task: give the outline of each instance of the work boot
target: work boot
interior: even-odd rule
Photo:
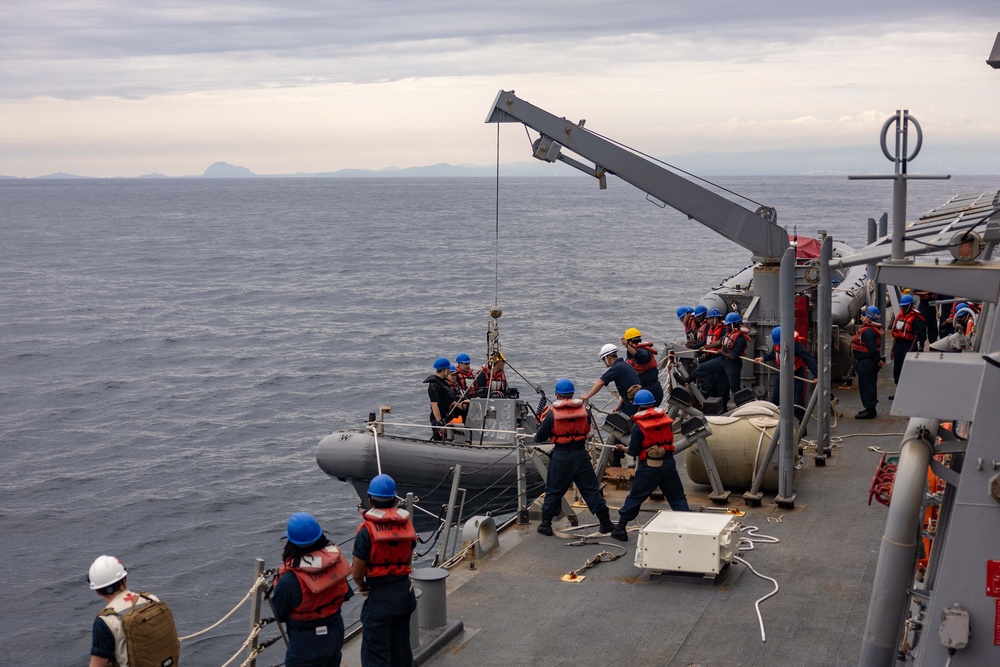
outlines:
[[[598,516],[600,522],[599,533],[604,534],[612,533],[614,529],[614,524],[611,522],[608,510],[606,510]]]
[[[539,524],[537,528],[537,532],[543,535],[548,536],[553,536],[553,531],[551,523],[551,520],[547,520],[543,519]]]
[[[627,522],[620,520],[618,524],[614,526],[611,532],[611,537],[624,542],[628,542],[627,526]]]
[[[855,419],[873,419],[878,415],[874,409],[866,409],[856,414]]]

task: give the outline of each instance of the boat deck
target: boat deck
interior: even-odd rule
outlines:
[[[628,544],[601,535],[599,544],[568,546],[570,540],[536,534],[536,522],[503,531],[500,550],[471,568],[463,562],[449,576],[448,619],[463,621],[465,631],[425,663],[435,667],[454,665],[595,665],[614,660],[617,664],[698,667],[733,665],[857,665],[887,508],[875,503],[868,505],[868,490],[880,456],[867,448],[897,449],[901,436],[907,420],[888,415],[890,403],[883,397],[877,420],[856,420],[852,417],[860,408],[856,390],[836,390],[841,416],[834,431],[834,452],[823,467],[815,466],[811,449],[806,450],[803,468],[796,473],[794,509],[786,510],[774,504],[773,494],[765,494],[761,508],[746,507],[740,492],[734,492],[728,505],[748,512],[740,520],[781,541],[775,544],[760,544],[743,556],[759,572],[777,580],[781,590],[760,605],[767,639],[762,641],[754,602],[774,589],[772,583],[757,577],[736,561],[714,581],[691,575],[652,575],[634,566],[636,535],[630,531]],[[559,579],[603,550],[620,553],[619,545],[628,547],[626,556],[588,569],[582,582],[570,584]],[[710,507],[707,488],[690,483],[680,466],[691,508]],[[669,509],[665,502],[647,501],[638,521],[649,521],[657,509]],[[625,492],[606,491],[614,520]],[[892,393],[891,375],[880,381],[880,397]],[[581,523],[594,521],[585,508],[577,508]],[[570,528],[564,519],[553,524],[557,530]],[[575,532],[593,534],[595,528]]]

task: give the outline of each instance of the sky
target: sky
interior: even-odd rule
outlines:
[[[857,148],[879,155],[878,136],[885,118],[906,107],[923,128],[928,171],[958,154],[982,173],[1000,173],[993,165],[1000,148],[1000,72],[985,65],[1000,26],[998,0],[837,0],[666,0],[465,2],[433,0],[5,0],[0,5],[0,176],[33,177],[58,172],[97,177],[199,174],[219,160],[268,174],[421,166],[440,163],[490,165],[497,159],[497,127],[484,122],[499,89],[505,89],[557,115],[586,120],[588,128],[657,157],[702,153],[784,152],[807,157]],[[500,129],[500,162],[531,161],[523,127],[505,123]]]

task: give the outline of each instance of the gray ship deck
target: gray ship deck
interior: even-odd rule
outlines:
[[[753,603],[774,588],[736,561],[714,584],[700,577],[651,576],[633,565],[636,537],[631,531],[627,554],[613,562],[596,564],[581,583],[565,583],[559,579],[607,547],[599,545],[566,546],[567,540],[536,534],[536,522],[507,530],[501,536],[501,550],[471,569],[464,563],[453,569],[449,580],[448,621],[462,620],[465,631],[426,663],[435,667],[454,665],[595,665],[613,661],[623,665],[704,666],[747,665],[856,665],[859,656],[886,508],[878,504],[868,505],[868,489],[880,456],[867,448],[896,449],[901,438],[878,436],[904,431],[906,419],[888,416],[891,375],[883,372],[879,419],[860,421],[852,417],[860,408],[856,390],[834,390],[842,414],[833,438],[852,434],[836,446],[825,467],[815,467],[810,448],[796,477],[794,510],[776,507],[772,494],[766,494],[761,508],[745,508],[741,494],[734,493],[729,506],[748,511],[741,521],[781,540],[778,544],[761,544],[744,556],[758,571],[778,580],[780,591],[760,605],[768,640],[762,642]],[[691,507],[710,506],[707,488],[691,484],[681,470]],[[612,490],[606,494],[613,509],[619,507],[625,494]],[[584,507],[578,509],[582,523],[592,520]],[[645,508],[667,508],[665,503],[646,503]],[[351,647],[346,647],[345,664],[352,664]],[[654,515],[645,512],[638,517],[643,523]],[[601,542],[623,544],[603,535]],[[564,520],[555,524],[556,529],[569,527]]]

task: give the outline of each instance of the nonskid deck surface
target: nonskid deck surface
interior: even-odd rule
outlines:
[[[779,544],[761,544],[744,556],[756,570],[778,580],[779,593],[760,604],[768,641],[762,642],[753,603],[774,587],[737,562],[712,585],[699,577],[651,576],[633,565],[636,535],[631,532],[626,556],[585,571],[583,583],[565,583],[559,579],[602,550],[621,551],[604,545],[566,546],[567,540],[537,535],[534,523],[503,537],[507,550],[477,565],[473,574],[464,563],[452,572],[447,617],[463,621],[466,632],[427,663],[433,665],[591,665],[608,664],[681,666],[776,665],[855,665],[859,656],[886,511],[880,504],[868,505],[868,490],[880,456],[867,447],[897,450],[901,435],[907,420],[888,416],[890,403],[883,397],[892,392],[891,378],[881,378],[879,419],[866,421],[852,418],[860,408],[857,390],[834,390],[842,414],[833,437],[858,433],[864,436],[845,438],[824,467],[815,467],[811,450],[807,450],[803,469],[797,472],[795,509],[787,510],[775,506],[773,494],[766,494],[761,508],[746,508],[740,493],[734,493],[729,506],[748,511],[741,521],[781,540]],[[708,488],[692,485],[681,470],[691,507],[710,506]],[[625,493],[606,491],[614,520]],[[577,508],[583,522],[594,521],[584,508]],[[645,507],[667,509],[666,503],[649,503]],[[615,545],[623,544],[603,535],[600,541]],[[653,512],[642,512],[639,521],[652,519]],[[569,528],[565,521],[554,524],[555,529]]]

